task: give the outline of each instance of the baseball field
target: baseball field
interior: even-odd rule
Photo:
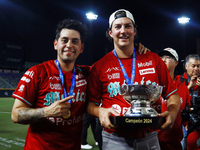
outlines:
[[[0,150],[22,150],[23,148],[26,136],[28,125],[24,125],[18,124],[13,123],[11,119],[11,114],[12,106],[14,102],[14,99],[5,97],[6,98],[0,98]],[[93,146],[93,149],[91,150],[98,150],[98,146],[95,145],[95,141],[94,141],[92,133],[90,128],[89,127],[88,134],[88,138],[87,140],[89,144]]]

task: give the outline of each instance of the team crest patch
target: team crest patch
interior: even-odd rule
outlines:
[[[140,75],[150,74],[154,74],[155,73],[155,69],[153,68],[147,68],[149,69],[145,69],[139,70]]]

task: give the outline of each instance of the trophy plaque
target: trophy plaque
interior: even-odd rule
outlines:
[[[121,96],[122,95],[125,100],[131,104],[131,106],[124,115],[125,116],[110,116],[110,120],[112,124],[120,128],[123,128],[127,130],[134,130],[140,128],[144,128],[148,127],[155,128],[155,129],[161,127],[161,125],[165,122],[165,118],[157,116],[158,113],[151,106],[153,103],[157,101],[162,92],[162,86],[154,85],[127,85],[125,84],[120,87]]]

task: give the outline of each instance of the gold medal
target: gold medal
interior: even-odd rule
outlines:
[[[63,116],[64,119],[66,119],[70,117],[71,115],[71,111],[69,110],[67,115]]]

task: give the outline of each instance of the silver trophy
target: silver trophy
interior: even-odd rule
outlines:
[[[157,115],[158,113],[152,107],[151,109],[151,104],[152,104],[156,101],[157,101],[162,92],[162,86],[154,85],[122,85],[120,88],[121,96],[122,94],[123,98],[131,104],[131,107],[129,108],[125,114],[125,116],[149,116],[153,117]]]
[[[123,116],[111,116],[110,118],[111,122],[113,125],[118,126],[125,127],[126,130],[133,129],[138,129],[135,127],[146,128],[144,127],[149,127],[158,128],[164,123],[165,119],[162,117],[157,116],[158,113],[151,106],[152,104],[158,100],[162,92],[163,87],[162,86],[154,85],[127,85],[125,84],[120,87],[120,92],[124,99],[131,104],[131,106],[126,112]]]

